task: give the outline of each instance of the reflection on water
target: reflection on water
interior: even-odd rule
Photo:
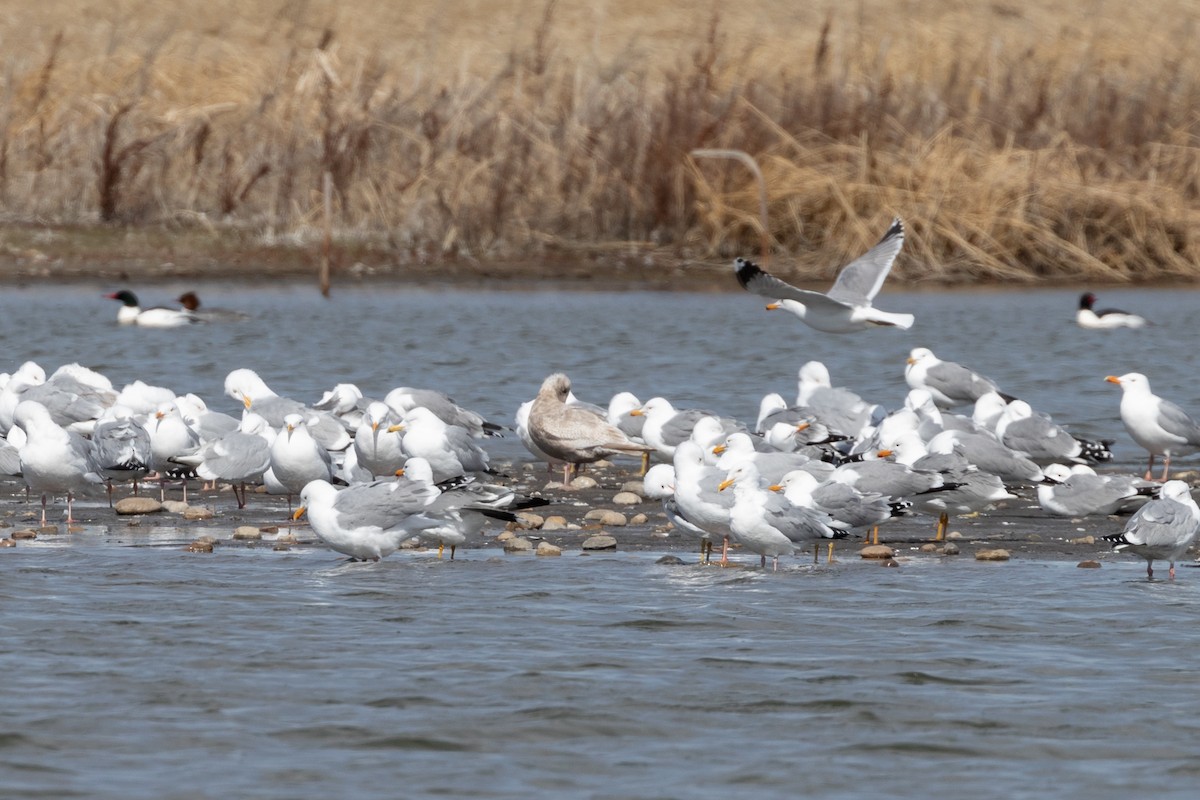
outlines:
[[[323,548],[226,547],[206,556],[183,552],[175,529],[139,529],[135,538],[105,528],[0,552],[4,711],[0,737],[0,795],[7,797],[664,797],[927,796],[933,784],[952,796],[1013,797],[1065,793],[1086,797],[1192,796],[1200,736],[1194,676],[1200,573],[1182,567],[1179,581],[1147,583],[1137,569],[1078,570],[1071,561],[923,560],[890,570],[852,561],[815,567],[798,562],[779,572],[656,565],[654,553],[502,559],[477,550],[452,563],[404,553],[376,564],[346,564]],[[1142,458],[1118,424],[1118,392],[1103,376],[1139,368],[1165,396],[1200,411],[1188,325],[1196,293],[1172,291],[1105,292],[1104,302],[1142,312],[1160,324],[1144,331],[1084,332],[1070,324],[1076,293],[887,294],[879,305],[917,314],[915,329],[836,337],[818,334],[742,295],[512,293],[340,288],[328,302],[309,289],[200,287],[206,304],[248,311],[248,322],[168,332],[118,328],[99,287],[7,289],[0,298],[5,371],[32,357],[48,368],[78,360],[122,383],[137,378],[204,395],[216,409],[237,409],[221,392],[223,377],[233,367],[253,367],[280,393],[311,401],[336,382],[350,381],[376,396],[399,384],[439,388],[503,422],[552,369],[570,373],[582,398],[601,402],[621,388],[752,418],[765,391],[794,392],[796,369],[808,358],[824,360],[836,381],[892,407],[904,397],[903,359],[914,345],[969,364],[1084,434],[1113,436],[1127,465]],[[176,296],[184,286],[141,291],[147,303]],[[511,438],[492,445],[500,455],[518,455]]]

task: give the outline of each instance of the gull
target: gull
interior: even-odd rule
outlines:
[[[41,494],[41,525],[46,526],[47,495],[51,492],[65,492],[67,497],[67,525],[73,524],[73,494],[101,481],[100,476],[96,475],[89,460],[89,444],[81,435],[63,429],[55,423],[46,408],[35,401],[22,401],[14,412],[14,423],[24,431],[27,438],[20,450],[20,467],[26,484],[32,493]]]
[[[328,412],[311,409],[296,400],[280,396],[270,388],[256,372],[246,368],[232,370],[225,378],[224,386],[226,395],[243,403],[244,407],[260,415],[272,426],[278,428],[282,427],[286,416],[290,414],[300,414],[306,419],[311,435],[327,450],[334,452],[345,450],[351,443],[349,432],[339,419]]]
[[[690,523],[706,532],[707,544],[702,541],[702,550],[707,553],[711,552],[711,536],[720,536],[723,541],[721,565],[727,564],[728,539],[731,535],[730,526],[730,510],[734,501],[733,493],[723,493],[718,489],[726,474],[705,462],[704,455],[699,445],[688,439],[677,447],[673,461],[675,476],[675,499],[679,511]]]
[[[90,435],[95,423],[116,400],[117,395],[107,377],[73,362],[61,366],[42,383],[27,388],[21,395],[21,399],[37,401],[47,408],[56,424],[84,435]]]
[[[884,414],[882,406],[869,403],[852,391],[843,387],[833,387],[828,369],[822,362],[813,360],[805,363],[798,372],[798,388],[796,405],[808,407],[834,431],[851,436],[856,436],[868,425],[877,424]]]
[[[198,319],[186,310],[157,307],[142,309],[135,294],[127,289],[105,295],[106,298],[120,301],[122,305],[118,312],[117,318],[118,324],[160,328],[174,328],[187,326],[196,323]]]
[[[292,495],[300,493],[309,483],[319,480],[328,481],[332,476],[332,460],[329,453],[311,434],[304,418],[299,414],[288,414],[284,420],[284,427],[275,438],[269,449],[269,466],[274,479],[287,495],[290,503]]]
[[[1149,501],[1131,517],[1122,533],[1101,537],[1106,541],[1112,542],[1114,552],[1127,551],[1147,559],[1147,577],[1153,579],[1153,559],[1169,560],[1169,579],[1175,578],[1175,561],[1182,557],[1195,541],[1200,527],[1200,508],[1192,498],[1187,484],[1177,479],[1163,483],[1159,498]]]
[[[734,502],[730,512],[730,530],[738,542],[760,556],[760,566],[765,569],[767,556],[772,557],[773,571],[778,569],[778,556],[794,553],[798,547],[848,536],[847,532],[833,527],[834,521],[829,515],[812,508],[798,507],[781,495],[767,490],[753,464],[747,462],[736,467],[718,487],[721,492],[734,486]]]
[[[380,401],[372,401],[367,407],[356,430],[352,447],[358,465],[376,477],[389,476],[404,465],[407,455],[403,447],[402,418],[386,404]]]
[[[1121,376],[1107,376],[1106,381],[1119,384],[1123,391],[1120,407],[1121,419],[1130,435],[1138,445],[1148,451],[1149,458],[1145,479],[1151,480],[1155,455],[1162,455],[1164,460],[1162,481],[1168,480],[1171,455],[1186,455],[1200,450],[1200,426],[1179,406],[1152,393],[1149,381],[1145,375],[1138,373],[1128,373]]]
[[[305,485],[300,492],[300,506],[292,516],[297,519],[306,514],[313,532],[332,549],[356,560],[378,560],[396,551],[404,541],[417,535],[424,529],[436,526],[438,522],[422,513],[439,493],[435,486],[422,483],[399,483],[387,480],[355,485],[339,490],[325,480],[314,480]]]
[[[1108,446],[1112,441],[1091,441],[1074,436],[1056,424],[1046,414],[1036,413],[1026,401],[1014,400],[1005,407],[996,424],[995,434],[1002,444],[1038,463],[1048,463],[1066,459],[1081,463],[1097,463],[1111,461],[1112,453]]]
[[[643,479],[643,492],[648,499],[661,499],[664,513],[671,524],[677,529],[698,536],[701,541],[701,560],[707,563],[711,541],[709,532],[688,520],[675,499],[675,472],[673,464],[657,464],[648,469]]]
[[[423,406],[416,406],[405,412],[402,424],[391,427],[403,432],[402,443],[403,449],[408,455],[426,459],[432,467],[434,481],[439,482],[462,476],[469,472],[491,472],[488,454],[477,444],[466,428],[446,423],[431,410]]]
[[[89,456],[92,470],[106,482],[109,506],[112,506],[112,481],[132,481],[135,496],[138,489],[138,480],[149,474],[152,454],[149,431],[130,416],[101,420],[95,426],[90,443]]]
[[[1116,309],[1103,309],[1099,311],[1093,310],[1096,297],[1092,292],[1082,294],[1076,316],[1076,322],[1081,328],[1094,329],[1140,328],[1147,324],[1145,318],[1139,315]]]
[[[1072,517],[1114,514],[1134,503],[1144,502],[1161,488],[1158,484],[1146,483],[1132,477],[1120,475],[1100,475],[1090,468],[1082,465],[1070,468],[1062,464],[1053,464],[1045,467],[1043,482],[1037,487],[1037,495],[1040,507],[1046,512],[1057,516]]]
[[[569,484],[571,474],[579,463],[592,463],[612,455],[639,455],[653,449],[649,445],[635,442],[601,416],[566,403],[571,389],[570,379],[563,373],[554,373],[543,381],[529,413],[529,435],[534,445],[551,457],[564,462],[564,483]]]
[[[847,333],[866,329],[873,326],[885,326],[909,329],[915,320],[912,314],[885,312],[874,308],[872,304],[902,247],[905,232],[901,220],[896,217],[878,244],[844,267],[828,294],[799,289],[763,271],[754,263],[742,258],[735,259],[736,276],[743,289],[776,300],[766,306],[768,310],[783,308],[791,312],[812,328],[829,333]]]
[[[690,437],[693,429],[699,420],[705,417],[716,416],[713,412],[700,409],[677,410],[665,397],[657,396],[647,400],[640,408],[628,412],[631,416],[644,418],[641,436],[642,440],[667,461],[672,459],[677,445]]]
[[[812,474],[820,481],[827,479],[835,468],[833,464],[811,457],[805,453],[774,450],[759,450],[755,444],[757,440],[744,432],[736,432],[731,434],[720,444],[711,449],[717,457],[715,465],[718,469],[727,474],[739,464],[748,461],[753,462],[761,477],[771,483],[778,483],[786,473],[796,470],[803,470]]]
[[[769,490],[782,493],[794,505],[816,509],[825,513],[848,529],[859,529],[876,527],[894,517],[907,514],[912,505],[909,501],[895,500],[875,492],[862,492],[846,484],[835,481],[820,482],[815,476],[803,470],[796,470],[786,474],[779,482],[768,486]]]
[[[38,363],[31,361],[26,361],[15,371],[10,375],[0,392],[0,430],[6,433],[13,425],[13,416],[16,408],[23,398],[24,393],[36,386],[43,384],[46,380],[46,372]]]
[[[271,465],[271,442],[261,434],[266,427],[265,420],[256,415],[248,414],[243,419],[240,427],[208,441],[193,453],[175,457],[174,462],[193,467],[198,476],[207,481],[225,481],[230,483],[239,509],[244,508],[247,502],[246,483],[258,483]]]
[[[332,389],[325,391],[319,401],[313,404],[312,408],[319,411],[327,411],[339,419],[350,429],[356,429],[359,425],[367,407],[373,400],[364,397],[363,393],[356,385],[347,383],[338,383]]]
[[[417,407],[425,407],[446,424],[463,428],[474,438],[502,435],[503,426],[487,421],[482,415],[458,405],[452,398],[440,391],[407,387],[399,387],[390,391],[383,401],[398,413],[403,414]]]
[[[911,389],[928,389],[939,409],[947,409],[975,402],[987,392],[999,392],[997,385],[991,380],[955,362],[939,359],[929,348],[919,347],[910,351],[905,370],[905,379]],[[1012,399],[1002,394],[1005,399]]]
[[[173,402],[161,404],[152,417],[147,420],[146,426],[151,442],[151,468],[160,474],[160,499],[165,496],[165,477],[172,477],[181,479],[183,483],[183,500],[187,501],[187,479],[194,474],[194,468],[175,461],[178,457],[194,453],[201,443],[199,437],[194,429],[190,427],[182,417],[177,406]]]
[[[969,463],[984,471],[994,474],[1007,483],[1027,482],[1036,484],[1043,479],[1042,469],[1033,460],[1003,444],[993,434],[948,430],[939,434],[928,442],[928,452],[935,454],[946,454],[957,453],[965,457]]]

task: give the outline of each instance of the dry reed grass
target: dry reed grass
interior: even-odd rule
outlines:
[[[1136,280],[1193,278],[1200,262],[1200,69],[1193,45],[1199,13],[1191,0],[1160,0],[1153,14],[1114,2],[981,3],[964,0],[867,0],[820,9],[756,0],[717,14],[713,3],[667,3],[465,0],[380,4],[357,0],[283,0],[273,5],[194,0],[122,2],[97,6],[49,1],[0,12],[5,58],[0,87],[0,215],[11,223],[194,228],[271,245],[303,245],[320,240],[323,175],[333,180],[337,242],[395,264],[440,261],[490,262],[583,257],[597,261],[714,263],[759,248],[758,190],[743,166],[689,158],[694,148],[736,148],[752,153],[764,171],[771,199],[767,236],[777,263],[802,278],[827,279],[831,264],[873,242],[892,214],[904,216],[912,233],[895,275],[904,280]]]

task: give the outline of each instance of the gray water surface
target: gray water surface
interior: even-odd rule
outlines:
[[[1193,797],[1200,770],[1200,703],[1196,675],[1200,573],[1183,566],[1176,582],[1146,581],[1141,561],[1082,571],[1071,561],[917,560],[893,570],[851,561],[816,568],[794,561],[779,572],[656,565],[657,553],[522,559],[469,551],[453,562],[403,552],[376,564],[346,564],[325,548],[219,548],[211,556],[186,553],[172,540],[87,532],[0,550],[0,797],[164,798],[493,797],[641,798],[820,797]],[[236,367],[254,367],[279,393],[310,401],[343,380],[377,396],[398,385],[432,386],[503,422],[551,370],[567,371],[582,398],[602,402],[622,388],[752,419],[765,391],[794,394],[796,369],[811,357],[827,362],[835,382],[892,407],[902,402],[904,357],[916,345],[970,365],[1077,431],[1114,437],[1123,466],[1142,461],[1118,420],[1119,389],[1102,378],[1136,369],[1149,375],[1155,390],[1200,413],[1191,322],[1200,294],[1174,290],[1104,292],[1101,302],[1142,312],[1160,324],[1142,331],[1090,332],[1071,325],[1077,293],[1066,291],[884,295],[880,307],[917,314],[915,329],[835,337],[816,333],[748,296],[339,288],[327,302],[308,287],[200,287],[205,303],[252,313],[248,321],[169,332],[118,328],[99,287],[5,289],[0,295],[4,371],[32,358],[48,368],[76,360],[122,383],[136,378],[200,394],[216,409],[237,410],[220,392],[225,373]],[[143,291],[148,305],[178,295],[176,286]],[[489,445],[497,455],[520,456],[511,438]]]

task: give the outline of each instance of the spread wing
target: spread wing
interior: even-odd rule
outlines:
[[[903,244],[904,238],[903,223],[896,217],[878,244],[843,268],[828,295],[832,299],[851,305],[869,305],[880,290]]]

